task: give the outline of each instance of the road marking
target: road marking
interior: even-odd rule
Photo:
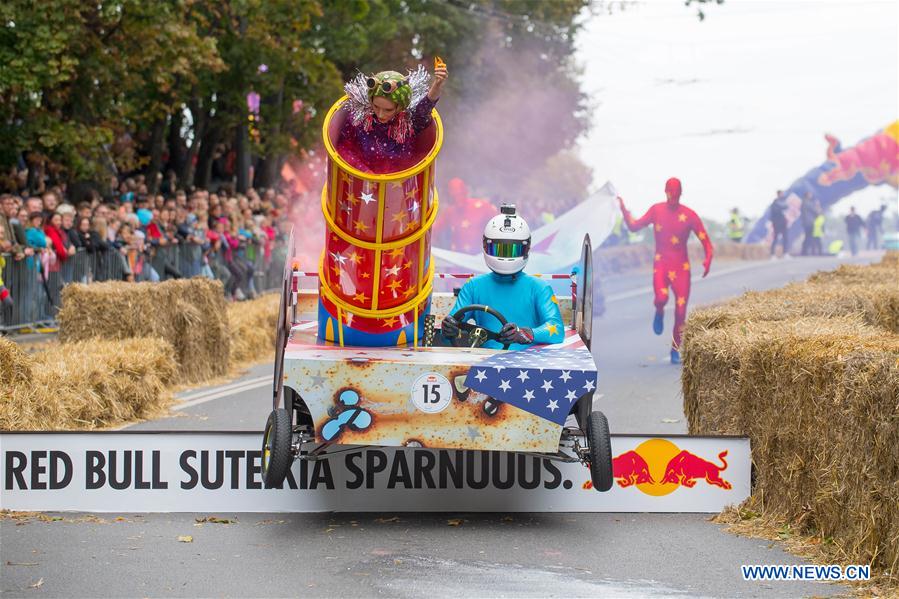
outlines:
[[[700,282],[719,277],[737,273],[742,271],[765,266],[772,265],[772,262],[766,261],[758,261],[724,270],[716,270],[704,278],[700,277],[693,282],[694,285]],[[605,299],[606,303],[614,302],[647,294],[653,294],[653,287],[647,287],[620,293],[609,296]]]
[[[266,386],[272,383],[272,376],[263,376],[220,387],[194,395],[187,397],[184,402],[171,408],[174,411],[178,411],[204,403],[246,391]]]

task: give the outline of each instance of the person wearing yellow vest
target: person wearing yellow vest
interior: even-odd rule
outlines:
[[[826,221],[824,214],[819,213],[814,220],[812,230],[812,237],[811,254],[820,256],[823,255],[823,242],[825,219]]]
[[[730,240],[737,243],[741,242],[744,236],[744,222],[742,217],[739,212],[738,208],[734,207],[731,211],[730,218],[728,224],[728,236]]]

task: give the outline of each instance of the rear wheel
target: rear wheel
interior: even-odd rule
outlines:
[[[590,470],[593,486],[597,491],[606,492],[612,487],[613,481],[611,446],[609,429],[607,420],[602,412],[595,411],[588,414],[586,431],[589,453]]]
[[[292,462],[291,450],[292,432],[290,412],[282,407],[272,411],[267,421],[263,438],[262,453],[262,466],[263,480],[266,488],[281,487],[286,477]]]

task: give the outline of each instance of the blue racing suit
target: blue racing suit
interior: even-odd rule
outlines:
[[[462,287],[452,310],[451,315],[461,308],[473,304],[486,305],[496,310],[506,318],[509,323],[532,329],[534,336],[534,343],[549,344],[562,342],[564,338],[564,327],[558,302],[549,283],[523,273],[511,275],[502,275],[492,272],[472,278]],[[491,315],[483,312],[466,314],[465,319],[473,318],[478,325],[498,332],[501,326],[498,320]],[[483,347],[497,349],[502,349],[502,344],[492,340],[486,342]],[[509,350],[527,349],[527,345],[511,344]]]

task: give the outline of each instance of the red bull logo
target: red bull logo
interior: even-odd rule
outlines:
[[[656,438],[647,440],[634,449],[625,452],[613,458],[613,475],[617,484],[622,488],[635,487],[642,492],[654,496],[666,495],[681,487],[693,488],[700,480],[728,491],[732,488],[731,483],[721,477],[721,473],[727,469],[726,450],[718,453],[718,463],[707,460],[691,452],[680,448],[669,440]],[[583,488],[591,488],[592,484],[588,481]]]
[[[840,149],[839,141],[833,136],[826,136],[828,143],[827,159],[834,164],[834,168],[819,175],[818,183],[823,186],[829,186],[839,181],[850,181],[860,173],[868,183],[873,185],[888,183],[895,186],[899,170],[899,122],[894,122],[889,127],[852,147],[845,149]]]

